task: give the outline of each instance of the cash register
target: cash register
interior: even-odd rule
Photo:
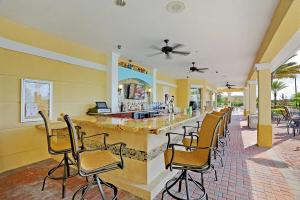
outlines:
[[[110,113],[111,111],[111,109],[107,107],[107,106],[106,102],[96,102],[96,107],[97,113]]]

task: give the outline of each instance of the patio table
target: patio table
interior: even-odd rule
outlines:
[[[298,117],[292,117],[289,123],[288,129],[288,131],[290,127],[291,129],[292,127],[294,136],[296,135],[296,132],[300,133],[300,116],[296,116]]]

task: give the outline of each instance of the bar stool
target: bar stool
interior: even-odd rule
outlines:
[[[231,113],[231,108],[224,108],[220,110],[220,112],[224,112],[226,113],[225,116],[226,116],[225,121],[226,122],[225,125],[225,137],[229,137],[228,138],[230,141],[230,136],[229,127],[228,129],[231,118],[231,115],[232,111]]]
[[[97,186],[99,190],[101,196],[103,200],[107,199],[106,198],[102,185],[105,185],[113,190],[113,199],[117,198],[118,191],[117,187],[110,183],[103,181],[99,176],[99,174],[107,172],[118,169],[124,169],[124,164],[122,156],[122,151],[126,144],[122,143],[118,143],[107,145],[106,143],[106,139],[109,135],[106,133],[101,133],[89,136],[84,136],[79,140],[76,130],[69,116],[65,114],[64,119],[67,123],[70,137],[72,150],[72,154],[76,162],[79,172],[79,176],[86,177],[87,181],[89,176],[93,178],[86,184],[79,188],[73,195],[72,199],[75,199],[78,194],[81,194],[80,200],[84,198],[88,191],[92,186]],[[84,145],[84,139],[89,138],[95,137],[99,137],[103,137],[104,150],[101,146],[100,148],[86,149]],[[113,154],[108,148],[118,148],[118,155]],[[83,147],[84,148],[79,148],[80,141]]]
[[[62,198],[66,197],[65,196],[65,187],[66,179],[77,175],[78,174],[78,170],[77,169],[73,170],[70,169],[70,165],[74,165],[75,167],[75,163],[69,158],[68,153],[71,153],[71,147],[69,138],[67,138],[66,142],[65,140],[59,143],[55,142],[54,139],[58,136],[54,134],[50,124],[49,121],[48,117],[41,111],[37,112],[40,114],[44,122],[46,131],[47,141],[48,150],[49,154],[54,155],[63,155],[63,158],[57,166],[49,170],[43,181],[42,192],[44,189],[47,178],[55,180],[62,180]],[[63,167],[64,171],[62,176],[56,176],[54,175],[57,170],[62,167]]]
[[[201,127],[200,132],[199,143],[195,146],[187,146],[183,144],[170,144],[171,139],[170,136],[173,135],[182,135],[177,133],[167,133],[168,139],[168,149],[164,152],[165,163],[166,169],[177,169],[181,170],[179,177],[169,180],[166,184],[162,196],[167,192],[172,198],[180,200],[190,200],[189,187],[189,183],[193,184],[202,192],[196,192],[200,195],[195,199],[208,199],[208,196],[203,185],[203,172],[207,171],[213,166],[211,163],[211,154],[215,145],[217,139],[217,135],[220,124],[220,117],[215,115],[210,114],[206,114]],[[183,180],[185,183],[186,198],[185,199],[178,195],[178,193],[171,189],[179,182],[178,190],[179,194],[181,192],[182,182]],[[193,179],[189,173],[189,171],[201,173],[201,183]],[[180,147],[178,148],[187,147],[192,151],[187,151],[174,149]],[[191,135],[191,140],[193,140],[193,135]]]
[[[210,114],[216,115],[220,117],[221,117],[220,125],[218,135],[218,140],[216,146],[216,148],[214,150],[214,156],[215,160],[217,155],[220,159],[221,165],[223,168],[223,159],[221,155],[220,154],[222,150],[222,152],[223,157],[225,154],[225,147],[227,144],[227,142],[225,136],[226,117],[226,112],[218,112],[214,111]]]

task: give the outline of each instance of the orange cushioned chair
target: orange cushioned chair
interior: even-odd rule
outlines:
[[[105,185],[113,190],[113,195],[112,200],[117,198],[118,189],[112,184],[104,181],[100,179],[99,174],[118,169],[123,169],[124,165],[122,155],[122,151],[126,144],[122,143],[118,143],[107,145],[106,142],[107,133],[102,133],[89,136],[82,137],[81,141],[83,148],[79,146],[80,142],[75,128],[69,116],[65,114],[64,118],[68,126],[71,143],[72,150],[72,154],[77,164],[78,169],[81,176],[86,177],[92,177],[92,179],[85,185],[79,188],[73,195],[74,200],[79,193],[81,194],[80,199],[84,199],[85,195],[92,186],[98,186],[100,193],[101,197],[105,200],[106,198],[102,185]],[[91,138],[94,137],[103,137],[104,150],[101,146],[100,148],[86,149],[83,141],[87,138]],[[117,155],[111,152],[108,148],[117,148]]]
[[[203,185],[203,173],[213,167],[211,163],[211,153],[216,144],[220,123],[220,117],[212,114],[207,114],[204,119],[202,123],[201,129],[199,131],[199,139],[198,143],[194,146],[190,145],[193,140],[193,135],[191,135],[191,139],[187,143],[181,144],[171,144],[171,135],[183,135],[178,133],[167,133],[168,139],[168,147],[164,154],[165,162],[166,169],[170,168],[170,170],[175,169],[181,170],[179,177],[169,180],[166,184],[163,194],[166,192],[175,199],[182,199],[171,189],[179,182],[178,192],[180,193],[181,189],[182,181],[185,181],[186,194],[186,199],[190,199],[189,189],[189,182],[193,183],[196,187],[203,192],[197,192],[199,195],[197,199],[208,199],[205,189]],[[187,171],[191,171],[201,173],[202,184],[192,178]],[[188,147],[189,151],[186,150]],[[181,148],[182,150],[177,149]],[[216,176],[216,170],[215,173]]]

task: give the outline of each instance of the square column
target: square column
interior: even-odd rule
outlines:
[[[256,87],[257,81],[253,80],[252,81],[248,81],[249,93],[249,111],[250,115],[255,115],[256,113]]]
[[[244,116],[248,116],[249,112],[249,86],[248,86],[244,88],[244,99],[243,97],[244,101]]]
[[[152,71],[153,84],[152,87],[152,101],[155,102],[157,101],[157,68],[153,68]]]
[[[214,103],[214,109],[217,109],[217,105],[218,101],[217,103],[217,97],[218,93],[216,91],[214,94],[215,105]]]
[[[206,110],[206,96],[207,90],[205,86],[202,88],[201,89],[201,112],[205,112]]]
[[[114,112],[119,112],[118,101],[118,62],[120,55],[113,52],[112,52],[108,54],[107,59],[107,83],[107,100],[108,104],[111,108],[111,111]]]
[[[261,63],[263,64],[257,64],[255,65],[258,72],[258,99],[259,103],[258,106],[259,110],[258,121],[258,138],[257,140],[258,146],[263,147],[272,147],[272,134],[271,113],[271,69],[270,64],[266,63]]]
[[[257,81],[255,80],[250,80],[252,81],[248,81],[249,95],[249,108],[248,123],[249,127],[253,129],[257,129],[258,119],[257,113],[256,100],[256,87]]]
[[[228,96],[229,107],[230,106],[231,106],[232,103],[232,99],[231,92],[227,92]]]
[[[189,106],[190,96],[191,83],[190,85],[190,79],[178,79],[177,82],[177,91],[176,89],[177,97],[177,105],[181,110],[183,113],[185,108],[186,110]]]

